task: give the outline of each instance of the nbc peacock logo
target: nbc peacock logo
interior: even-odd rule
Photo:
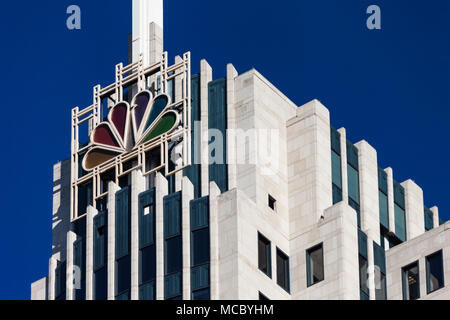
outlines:
[[[106,121],[100,123],[91,133],[89,139],[90,139],[89,150],[83,158],[82,165],[85,171],[90,171],[104,163],[120,155],[131,151],[135,149],[140,145],[156,140],[164,134],[170,133],[176,129],[181,121],[180,113],[174,108],[170,108],[170,97],[165,94],[159,94],[154,97],[150,91],[145,90],[138,93],[131,101],[131,107],[128,102],[122,101],[116,104],[109,112]]]

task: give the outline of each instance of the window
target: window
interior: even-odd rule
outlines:
[[[366,258],[361,255],[359,255],[359,275],[360,283],[361,301],[364,298],[369,296],[368,279],[368,262]]]
[[[143,284],[152,281],[156,279],[156,251],[153,245],[140,250],[140,278],[141,276],[140,283]]]
[[[340,189],[342,189],[342,178],[341,161],[341,157],[336,152],[332,151],[332,180],[333,184],[337,186]]]
[[[269,240],[260,234],[258,234],[258,268],[268,276],[271,277],[271,244]]]
[[[434,227],[433,216],[433,212],[429,209],[425,207],[424,210],[424,219],[425,231],[428,231],[433,229]]]
[[[419,272],[419,268],[418,261],[412,264],[403,268],[402,271],[402,276],[403,298],[405,300],[417,300],[420,296]]]
[[[166,196],[163,201],[164,219],[163,223],[164,227],[164,271],[165,276],[164,281],[164,293],[165,299],[181,299],[182,293],[182,272],[183,266],[182,225],[181,192],[177,192]]]
[[[332,150],[331,154],[332,154],[332,178],[333,200],[333,204],[335,204],[341,201],[342,201],[342,178],[341,161],[341,157],[336,152]]]
[[[156,286],[154,281],[152,281],[140,286],[139,289],[139,300],[156,300]]]
[[[79,286],[78,288],[74,287],[74,296],[73,296],[75,300],[84,300],[85,298],[86,279],[85,278],[86,273],[85,270],[86,244],[85,240],[79,235],[77,235],[78,239],[74,242],[73,247],[73,260],[74,268],[79,268],[80,273]]]
[[[380,218],[380,222],[384,227],[389,228],[389,217],[388,202],[388,198],[386,194],[380,190],[379,191],[379,208],[380,212],[379,214]]]
[[[360,300],[369,300],[368,277],[368,242],[367,235],[360,229],[358,229],[358,242],[359,264],[359,273],[360,295]]]
[[[349,197],[357,203],[359,203],[359,174],[357,170],[355,169],[350,165],[349,164],[347,168],[348,172],[348,191]]]
[[[153,204],[149,205],[145,207],[144,206],[144,210],[143,214],[144,216],[148,215],[153,214],[154,210],[153,212],[154,208],[153,210]]]
[[[394,204],[395,222],[395,233],[398,238],[402,241],[406,241],[406,225],[405,210],[402,208],[396,203]]]
[[[443,263],[442,250],[426,257],[426,264],[427,286],[427,293],[429,294],[437,290],[441,289],[444,285],[444,274]]]
[[[192,264],[195,266],[207,263],[209,263],[210,259],[210,245],[209,228],[204,228],[191,233],[192,239]]]
[[[288,292],[290,291],[290,287],[289,266],[289,257],[280,250],[277,247],[277,282],[279,286],[280,286]]]
[[[375,296],[376,300],[387,300],[386,283],[386,268],[385,249],[379,245],[373,240],[373,252],[374,256],[375,274]]]
[[[335,204],[342,201],[342,177],[341,154],[341,145],[340,141],[341,137],[340,133],[332,127],[330,128],[331,136],[331,152],[332,174],[332,186],[333,204]]]
[[[94,272],[93,277],[93,286],[94,300],[107,300],[107,269],[108,268],[104,267]]]
[[[116,237],[115,242],[115,255],[116,259],[115,266],[115,278],[116,290],[115,295],[117,300],[125,300],[129,295],[129,291],[131,284],[131,259],[129,253],[130,253],[131,237],[131,187],[121,187],[123,188],[116,193],[116,202],[115,233]],[[107,280],[106,276],[100,277],[99,275],[99,279]],[[103,296],[105,296],[106,292],[103,287]],[[105,282],[104,287],[107,287]]]
[[[195,291],[192,292],[192,300],[210,300],[210,289],[208,288],[204,288],[206,289],[203,289]]]
[[[261,301],[270,300],[270,299],[260,292],[258,293],[259,295],[259,300]]]
[[[116,300],[118,296],[122,296],[121,299],[124,299],[125,295],[124,294],[128,293],[131,285],[131,262],[130,255],[128,255],[116,261]]]
[[[379,283],[376,286],[375,292],[375,296],[376,300],[386,300],[387,298],[386,282],[386,278],[385,273],[381,271],[379,272],[376,271],[375,274],[375,282],[376,284]]]
[[[378,178],[379,200],[379,214],[380,224],[387,229],[389,229],[389,220],[388,197],[388,181],[387,174],[383,169],[379,168],[378,169]]]
[[[154,236],[155,234],[155,214],[154,210],[155,196],[155,190],[154,189],[141,193],[138,198],[139,206],[139,250],[139,300],[156,300],[156,249]]]
[[[88,206],[93,204],[93,199],[92,194],[93,196],[92,187],[92,183],[85,183],[87,184],[80,185],[78,188],[78,215],[79,217],[83,215],[87,212],[87,208]]]
[[[65,294],[66,284],[66,262],[58,262],[57,267],[55,271],[55,299],[58,300],[65,300],[66,298]]]
[[[348,201],[349,206],[353,208],[356,212],[357,216],[357,223],[359,229],[361,226],[361,222],[360,205],[356,202],[351,199],[353,198],[349,198]]]
[[[306,255],[307,271],[307,283],[308,287],[316,284],[324,280],[324,269],[323,248],[323,244],[321,244],[308,250]]]
[[[191,300],[210,300],[210,240],[209,217],[209,196],[190,201],[191,241]]]
[[[182,273],[181,271],[164,277],[164,294],[165,300],[182,300]]]
[[[406,229],[405,206],[405,191],[403,187],[398,182],[394,180],[393,182],[394,194],[394,207],[395,229],[395,234],[402,242],[406,241]]]
[[[94,250],[93,266],[94,272],[101,268],[105,267],[107,254],[107,249],[106,251],[107,245],[106,224],[107,216],[105,212],[102,212],[95,216],[93,220],[94,227],[94,231],[93,252]]]
[[[276,211],[276,201],[273,197],[269,195],[268,198],[268,205],[272,210]]]
[[[358,149],[347,140],[347,167],[348,189],[348,201],[350,206],[356,211],[357,215],[357,220],[359,229],[361,227],[360,210],[360,196],[359,173],[359,160]]]
[[[166,262],[165,265],[166,270],[165,274],[167,275],[182,269],[182,237],[179,236],[166,240],[165,251]]]

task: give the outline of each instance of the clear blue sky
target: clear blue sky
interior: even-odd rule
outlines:
[[[205,57],[214,69],[214,78],[224,77],[227,63],[232,62],[240,74],[254,67],[299,106],[317,97],[330,111],[333,127],[346,127],[350,141],[355,142],[364,139],[377,149],[380,166],[393,168],[395,178],[400,182],[411,178],[423,188],[426,206],[439,205],[441,216],[447,221],[450,217],[450,202],[445,181],[450,181],[450,171],[447,164],[450,154],[448,118],[450,114],[449,80],[450,76],[450,2],[446,0],[378,0],[250,1],[172,0],[165,3],[165,47],[171,58],[186,51],[192,51],[193,72],[198,72],[200,60]],[[75,106],[86,107],[92,103],[92,87],[97,84],[108,85],[114,81],[114,64],[127,61],[127,38],[131,28],[131,0],[70,0],[41,0],[37,1],[3,1],[0,10],[2,76],[1,81],[2,115],[0,128],[4,143],[1,160],[2,171],[0,240],[2,253],[0,262],[0,299],[29,299],[30,283],[47,274],[51,242],[52,164],[70,157],[70,110]],[[66,27],[66,8],[73,3],[82,8],[82,31],[69,31]],[[380,5],[382,13],[382,31],[369,31],[366,27],[366,8],[372,4]]]

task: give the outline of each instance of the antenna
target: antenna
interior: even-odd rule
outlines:
[[[163,51],[163,0],[132,0],[132,20],[131,61],[133,63],[138,61],[141,53],[144,55],[144,67],[160,61]]]

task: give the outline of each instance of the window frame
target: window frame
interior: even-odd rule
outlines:
[[[368,271],[369,267],[368,262],[368,258],[360,254],[358,256],[358,260],[359,266],[358,264],[359,276],[359,282],[360,292],[361,292],[368,296],[370,295],[370,290],[368,284],[367,286],[368,276]],[[362,267],[364,267],[365,272],[364,276],[361,271]],[[366,262],[364,263],[366,264],[362,265],[362,261]],[[365,277],[363,280],[363,276]]]
[[[402,275],[402,288],[403,300],[416,300],[420,299],[421,294],[420,289],[420,268],[419,261],[415,261],[405,266],[401,269]],[[406,272],[415,267],[417,267],[417,280],[418,294],[417,298],[413,299],[410,298],[411,296],[409,288],[410,288],[406,274]],[[408,293],[408,297],[407,298],[406,293]]]
[[[259,299],[257,300],[262,301],[270,300],[268,297],[259,291],[258,292],[258,297]]]
[[[269,194],[268,195],[268,206],[272,211],[277,212],[277,201],[274,197]]]
[[[437,291],[445,287],[445,280],[444,267],[443,250],[441,249],[425,257],[426,273],[426,279],[427,295]],[[442,279],[442,284],[439,288],[432,290],[430,290],[430,272],[429,259],[438,255],[440,256],[441,267]]]
[[[307,278],[307,286],[308,288],[317,284],[325,280],[325,270],[324,265],[325,267],[324,254],[324,249],[323,242],[321,243],[316,245],[306,250],[306,258]],[[317,250],[321,248],[322,254],[322,270],[323,278],[320,280],[316,282],[311,281],[311,253]]]
[[[258,234],[258,268],[259,270],[270,278],[272,278],[272,268],[271,241],[261,233],[259,231]],[[266,259],[266,263],[267,271],[265,271],[261,268],[261,264],[260,261],[261,258],[259,254],[259,246],[261,239],[264,244],[265,242]]]
[[[282,251],[282,250],[277,247],[276,250],[276,254],[277,280],[277,284],[287,292],[290,293],[290,260],[289,256]],[[284,279],[282,279],[285,283],[285,285],[280,284],[280,280],[278,272],[279,268],[278,259],[280,256],[283,261],[284,275]]]

